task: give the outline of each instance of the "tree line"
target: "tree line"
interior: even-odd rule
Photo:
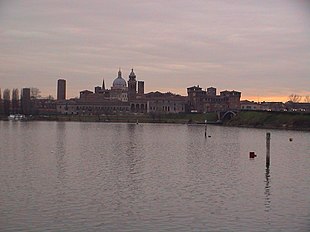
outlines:
[[[18,114],[23,112],[22,106],[23,102],[22,95],[23,97],[22,91],[20,92],[18,88],[13,88],[11,92],[11,90],[6,88],[7,89],[4,89],[2,94],[1,89],[0,90],[0,115]],[[33,100],[41,98],[40,91],[38,88],[32,87],[30,89],[30,100]],[[48,95],[48,99],[53,100],[55,99],[50,95],[49,97]]]
[[[303,96],[296,94],[292,94],[288,96],[289,100],[288,100],[289,102],[298,103],[302,102],[303,99],[303,102],[308,103],[310,103],[310,96],[308,95],[303,97]]]

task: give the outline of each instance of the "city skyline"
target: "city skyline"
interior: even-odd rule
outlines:
[[[287,101],[290,94],[309,95],[310,78],[310,4],[306,1],[272,0],[264,3],[255,1],[224,1],[129,1],[87,1],[29,1],[25,2],[15,1],[1,1],[0,8],[1,43],[0,48],[1,55],[0,88],[13,88],[36,87],[40,89],[43,96],[51,95],[56,97],[56,79],[67,79],[67,98],[76,97],[82,89],[90,89],[101,84],[103,77],[108,89],[117,75],[118,68],[122,68],[123,76],[126,80],[133,67],[138,78],[145,81],[145,92],[155,91],[170,92],[186,95],[186,88],[195,85],[205,88],[212,86],[222,90],[228,89],[242,91],[242,99],[261,101]]]

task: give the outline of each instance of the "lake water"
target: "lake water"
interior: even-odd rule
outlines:
[[[291,231],[309,231],[310,225],[310,132],[268,130],[271,134],[271,165],[269,169],[265,169],[266,143],[265,139],[267,130],[259,129],[233,128],[208,125],[208,139],[204,137],[204,125],[138,124],[89,123],[69,122],[16,122],[0,121],[0,231]],[[254,151],[258,156],[254,159],[249,159],[249,151]]]

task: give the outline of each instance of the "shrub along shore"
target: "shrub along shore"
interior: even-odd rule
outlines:
[[[247,127],[255,128],[278,129],[301,130],[310,131],[310,113],[284,112],[254,111],[241,111],[234,117],[222,122],[218,120],[216,113],[212,113],[200,114],[196,113],[192,114],[126,114],[104,115],[84,115],[86,116],[78,115],[39,115],[28,117],[28,120],[49,121],[70,121],[93,122],[104,122],[108,123],[111,122],[140,123],[167,123],[190,124],[204,124],[206,119],[208,124],[217,124],[226,126]],[[1,117],[0,120],[7,120],[7,117]]]
[[[230,126],[247,127],[261,128],[276,129],[284,129],[299,130],[303,130],[310,131],[310,113],[288,112],[283,112],[261,111],[241,111],[233,118],[225,122],[224,121],[224,125]]]

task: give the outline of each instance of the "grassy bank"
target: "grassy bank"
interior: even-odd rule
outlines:
[[[251,127],[260,128],[266,128],[287,129],[302,130],[306,130],[310,131],[310,113],[305,113],[283,112],[279,112],[257,111],[242,111],[237,114],[237,116],[228,121],[224,122],[224,125],[231,126]]]
[[[93,122],[116,122],[137,123],[135,122],[144,123],[171,123],[186,124],[191,123],[195,124],[200,123],[204,123],[206,119],[210,123],[216,123],[217,119],[217,113],[208,113],[206,114],[135,114],[101,115],[89,115],[85,116],[75,115],[52,115],[48,116],[42,115],[33,116],[27,120],[58,121],[70,121]],[[310,113],[275,112],[261,111],[241,111],[233,118],[223,122],[223,125],[230,126],[244,127],[263,128],[285,129],[300,130],[305,130],[310,131]],[[7,117],[0,117],[0,120],[7,120]]]
[[[140,123],[179,123],[183,124],[192,123],[202,123],[206,120],[211,123],[216,122],[217,118],[216,113],[209,113],[205,114],[130,114],[108,115],[88,115],[84,116],[78,115],[61,115],[41,116],[43,115],[36,116],[32,116],[31,120],[57,121],[73,121],[94,122],[119,122],[136,123],[137,121]]]

